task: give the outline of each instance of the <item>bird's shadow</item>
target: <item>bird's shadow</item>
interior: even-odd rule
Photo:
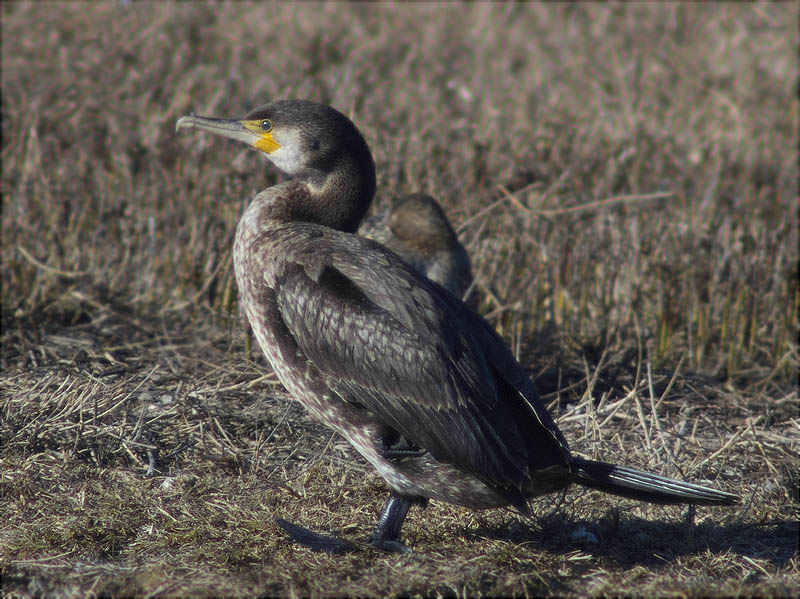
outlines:
[[[606,517],[593,521],[572,519],[559,513],[541,517],[532,522],[518,520],[496,527],[461,529],[465,538],[501,540],[558,554],[573,553],[577,548],[588,554],[613,560],[621,567],[630,568],[638,565],[649,566],[664,565],[681,557],[702,553],[707,550],[714,554],[732,553],[751,558],[766,560],[776,567],[786,566],[791,559],[797,555],[800,526],[797,520],[773,520],[761,523],[742,523],[722,525],[707,522],[695,524],[690,517],[680,522],[657,521],[628,516],[620,517],[618,510],[612,510]]]

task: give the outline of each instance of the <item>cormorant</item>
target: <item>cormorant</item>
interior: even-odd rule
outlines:
[[[417,193],[403,196],[396,200],[389,210],[364,220],[357,231],[362,236],[375,240],[396,253],[420,273],[445,287],[457,297],[463,299],[472,282],[471,264],[466,250],[460,242],[443,209],[435,199],[427,194]]]
[[[385,550],[407,550],[397,539],[410,505],[433,499],[478,509],[511,506],[528,514],[528,499],[576,484],[650,502],[725,505],[737,502],[734,494],[575,456],[506,343],[488,323],[449,292],[425,278],[386,247],[355,234],[376,190],[375,168],[368,146],[354,123],[333,108],[308,101],[286,100],[258,107],[242,118],[220,119],[190,115],[179,119],[175,129],[195,128],[250,144],[293,179],[266,189],[255,197],[237,224],[233,253],[240,298],[259,344],[282,384],[312,415],[343,436],[379,471],[391,493],[369,542]],[[334,553],[353,545],[277,520],[296,542]]]

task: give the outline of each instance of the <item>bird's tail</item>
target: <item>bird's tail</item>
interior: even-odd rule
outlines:
[[[736,495],[714,489],[645,472],[622,466],[578,458],[573,458],[577,483],[585,486],[599,489],[609,493],[654,503],[667,504],[734,505],[739,500]]]

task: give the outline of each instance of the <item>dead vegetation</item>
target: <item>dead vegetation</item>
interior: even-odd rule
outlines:
[[[795,4],[622,6],[274,5],[51,5],[4,3],[2,9],[2,310],[0,563],[4,596],[169,595],[794,595],[798,595],[798,313],[796,8]],[[286,396],[258,355],[247,359],[231,270],[230,242],[237,215],[250,195],[281,178],[248,149],[199,136],[174,136],[174,121],[182,114],[236,115],[273,98],[304,97],[333,104],[356,120],[374,151],[379,177],[379,206],[398,193],[426,191],[442,201],[473,257],[484,313],[530,370],[576,452],[704,482],[742,495],[736,509],[652,507],[582,491],[538,501],[530,521],[500,509],[480,513],[438,503],[411,513],[403,535],[416,553],[397,557],[368,550],[334,559],[289,546],[273,520],[277,515],[354,539],[367,535],[385,498],[381,480],[341,440],[310,420]]]

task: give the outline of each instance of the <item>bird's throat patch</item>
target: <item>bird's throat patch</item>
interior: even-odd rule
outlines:
[[[261,128],[261,120],[246,120],[242,122],[243,126],[259,136],[257,140],[252,145],[257,149],[268,154],[273,152],[282,146],[274,139],[272,132],[264,132]]]

